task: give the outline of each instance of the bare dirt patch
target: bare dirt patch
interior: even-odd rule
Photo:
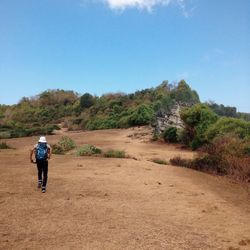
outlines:
[[[249,196],[243,187],[224,178],[213,176],[188,169],[177,168],[169,165],[161,165],[148,161],[153,158],[159,158],[167,161],[174,156],[180,155],[184,158],[193,157],[193,152],[180,150],[176,146],[147,141],[147,132],[144,127],[125,130],[107,130],[72,133],[62,132],[76,141],[77,145],[92,144],[105,150],[112,149],[123,150],[131,156],[137,159],[114,159],[95,157],[78,157],[72,154],[62,155],[54,155],[49,164],[49,176],[47,193],[43,194],[36,187],[36,166],[29,163],[29,149],[36,143],[37,137],[24,138],[7,140],[7,143],[15,149],[8,149],[0,151],[0,169],[1,173],[0,192],[0,249],[250,249],[250,211]],[[46,137],[51,144],[58,142],[61,134]]]

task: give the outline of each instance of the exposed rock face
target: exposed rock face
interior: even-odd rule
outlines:
[[[177,103],[174,106],[171,110],[170,112],[167,112],[158,116],[157,115],[155,126],[156,132],[160,133],[164,131],[165,129],[169,127],[184,128],[184,125],[182,120],[181,119],[180,115],[181,105]]]

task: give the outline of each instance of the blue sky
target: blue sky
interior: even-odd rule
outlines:
[[[23,96],[33,96],[47,89],[57,89],[73,90],[80,93],[89,92],[93,94],[100,95],[104,93],[120,91],[129,93],[133,91],[156,86],[164,80],[175,81],[185,79],[190,86],[198,92],[202,101],[212,100],[225,105],[236,106],[239,111],[250,113],[250,1],[246,0],[71,0],[0,0],[0,103],[9,104],[17,103]]]

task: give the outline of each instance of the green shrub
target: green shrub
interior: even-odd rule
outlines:
[[[89,120],[90,121],[86,124],[86,128],[90,130],[103,129],[108,129],[117,128],[117,121],[112,117],[96,117],[96,118]]]
[[[167,142],[173,143],[177,142],[177,128],[175,127],[170,127],[166,129],[163,133],[163,137],[166,143]]]
[[[11,131],[11,138],[13,138],[24,137],[29,136],[29,131],[26,129],[20,128],[16,128],[12,130]]]
[[[207,136],[208,141],[212,141],[215,137],[222,136],[228,134],[233,134],[243,139],[243,138],[250,137],[250,122],[245,121],[241,119],[233,118],[221,117],[217,122],[210,126],[206,133],[206,138]]]
[[[61,137],[58,143],[58,147],[59,146],[62,148],[63,152],[66,152],[70,150],[75,148],[76,146],[75,142],[71,138],[67,136],[62,136],[64,137]]]
[[[205,142],[205,141],[198,137],[196,137],[191,141],[189,146],[190,146],[192,150],[195,150],[202,146]]]
[[[111,158],[125,158],[126,156],[124,151],[116,150],[110,150],[104,153],[104,157]]]
[[[157,158],[153,158],[151,161],[155,163],[163,165],[167,165],[167,162],[164,160]]]
[[[129,117],[129,121],[130,125],[134,126],[141,125],[146,125],[150,124],[153,119],[154,115],[153,109],[148,105],[144,104],[143,104],[139,106],[132,112],[132,113]]]
[[[129,118],[130,120],[129,116],[123,116],[118,120],[117,125],[117,127],[120,128],[126,128],[130,127]]]
[[[185,124],[185,130],[184,128],[185,137],[187,140],[187,144],[192,147],[193,151],[194,150],[201,146],[205,143],[207,142],[206,133],[209,127],[213,124],[218,120],[218,116],[206,105],[202,104],[197,104],[189,108],[186,109],[181,112],[181,117]]]
[[[101,154],[102,152],[102,150],[92,145],[87,145],[89,144],[85,145],[79,148],[76,153],[77,156],[89,156],[97,154]]]
[[[52,134],[54,130],[55,129],[59,129],[57,125],[50,124],[43,126],[37,126],[37,124],[35,122],[34,124],[27,126],[21,125],[19,124],[7,129],[8,130],[2,131],[0,131],[0,138],[14,138],[30,136],[37,135],[41,135],[41,134],[45,135]]]
[[[111,117],[108,118],[102,122],[101,126],[100,124],[100,129],[108,129],[117,128],[117,122],[115,118]]]
[[[53,144],[55,145],[52,145],[52,153],[55,154],[61,154],[61,155],[65,153],[65,152],[61,146],[57,144]]]
[[[0,142],[0,149],[10,149],[11,147],[5,142]]]

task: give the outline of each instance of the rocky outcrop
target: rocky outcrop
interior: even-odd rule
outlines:
[[[180,115],[181,105],[177,103],[177,104],[174,105],[170,112],[168,112],[161,114],[156,117],[155,127],[157,133],[161,133],[162,132],[167,128],[169,127],[184,128],[184,125],[182,120],[181,119]]]

